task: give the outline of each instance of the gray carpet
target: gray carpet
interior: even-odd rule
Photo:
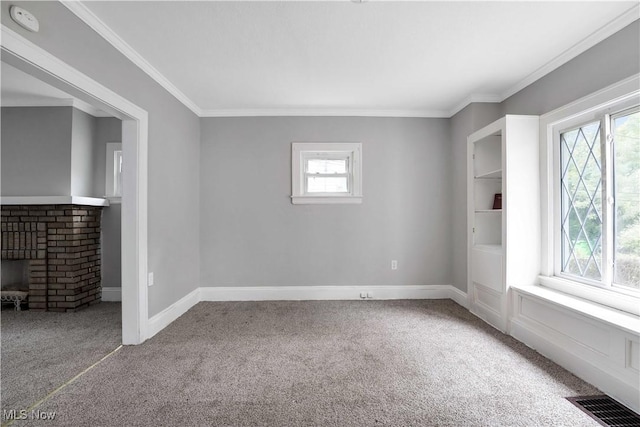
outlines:
[[[19,312],[4,306],[0,318],[1,360],[1,399],[2,409],[25,409],[121,345],[121,309],[119,303],[102,303],[74,313],[34,312],[26,310]]]
[[[56,411],[55,421],[31,421],[14,425],[79,426],[371,426],[595,426],[599,425],[563,398],[567,396],[595,394],[599,391],[525,346],[486,325],[452,301],[327,301],[319,302],[274,302],[200,303],[144,345],[123,348],[42,405],[40,411]]]

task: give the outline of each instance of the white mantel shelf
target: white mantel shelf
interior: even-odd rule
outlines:
[[[7,196],[5,197],[0,197],[0,205],[68,205],[101,206],[109,206],[109,199],[100,198],[73,196]]]

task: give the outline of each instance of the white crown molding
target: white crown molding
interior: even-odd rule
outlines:
[[[198,116],[201,116],[201,109],[189,98],[172,83],[126,42],[114,31],[83,4],[79,1],[61,0],[61,3],[126,57],[147,74],[178,100]]]
[[[243,109],[209,110],[202,110],[200,117],[271,117],[275,116],[282,117],[298,116],[327,117],[337,116],[352,117],[394,117],[417,118],[446,118],[450,117],[448,111],[440,110],[421,110],[389,109],[380,110],[374,109],[356,109],[334,108],[323,109],[301,108],[293,108],[289,109]]]
[[[640,18],[640,5],[636,4],[630,9],[612,21],[600,28],[547,63],[507,90],[500,95],[501,102],[543,77],[586,51]]]
[[[453,108],[448,112],[446,117],[450,118],[472,103],[498,103],[503,100],[499,95],[493,94],[471,94]]]
[[[470,104],[483,102],[492,103],[499,103],[553,71],[640,18],[640,5],[636,5],[550,61],[505,91],[500,94],[471,94],[449,110],[363,109],[353,110],[341,108],[317,109],[294,108],[286,109],[202,109],[182,92],[90,10],[79,1],[61,0],[61,3],[170,93],[199,117],[249,117],[290,116],[383,117],[449,118],[450,118]]]
[[[472,94],[459,103],[449,111],[448,117],[452,117],[471,103],[479,103],[483,102],[500,103],[508,98],[586,51],[640,18],[640,5],[634,5],[633,7],[562,53],[505,91],[500,94]]]

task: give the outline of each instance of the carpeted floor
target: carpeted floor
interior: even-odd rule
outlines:
[[[9,306],[3,307],[0,319],[1,358],[0,363],[0,390],[2,409],[25,409],[121,345],[121,309],[119,303],[101,303],[73,313],[33,312],[28,310],[17,312]]]
[[[598,390],[513,339],[494,330],[451,301],[404,301],[239,302],[201,303],[145,344],[121,349],[37,408],[42,412],[55,412],[55,420],[18,422],[13,425],[84,426],[376,426],[599,426],[564,398],[568,396],[598,394]]]

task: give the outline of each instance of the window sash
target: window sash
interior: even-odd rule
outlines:
[[[556,276],[585,284],[607,289],[614,289],[618,291],[634,293],[638,291],[630,286],[615,283],[614,278],[615,244],[615,220],[614,143],[612,132],[613,119],[638,111],[638,106],[628,109],[616,109],[614,115],[607,111],[589,117],[579,116],[569,121],[561,128],[554,129],[553,137],[554,157],[554,197],[556,209],[554,223],[554,270]],[[563,134],[597,121],[600,122],[601,173],[602,179],[601,189],[602,211],[602,275],[600,281],[567,272],[563,268],[565,263],[564,254],[563,220],[565,215],[562,185],[563,174],[562,143],[561,138]]]
[[[347,142],[292,142],[292,204],[362,204],[362,144]],[[309,191],[309,182],[313,177],[340,178],[345,178],[348,191],[332,192]],[[344,167],[324,167],[316,165],[310,168],[308,163],[313,160],[339,160],[344,162]],[[309,169],[322,173],[310,173]],[[326,171],[344,172],[346,173],[330,173]]]
[[[618,232],[617,228],[619,224],[618,219],[618,207],[621,202],[622,197],[618,191],[618,187],[616,184],[616,170],[612,168],[610,180],[614,198],[611,208],[612,227],[611,232],[611,259],[612,263],[611,268],[611,287],[618,289],[626,289],[637,290],[634,286],[616,282],[616,277],[618,261],[617,244],[618,246],[617,238]],[[619,139],[617,139],[614,128],[614,123],[616,119],[640,113],[640,105],[623,110],[609,116],[609,119],[611,127],[610,131],[612,136],[612,142],[608,152],[615,169],[616,150],[619,145]]]

